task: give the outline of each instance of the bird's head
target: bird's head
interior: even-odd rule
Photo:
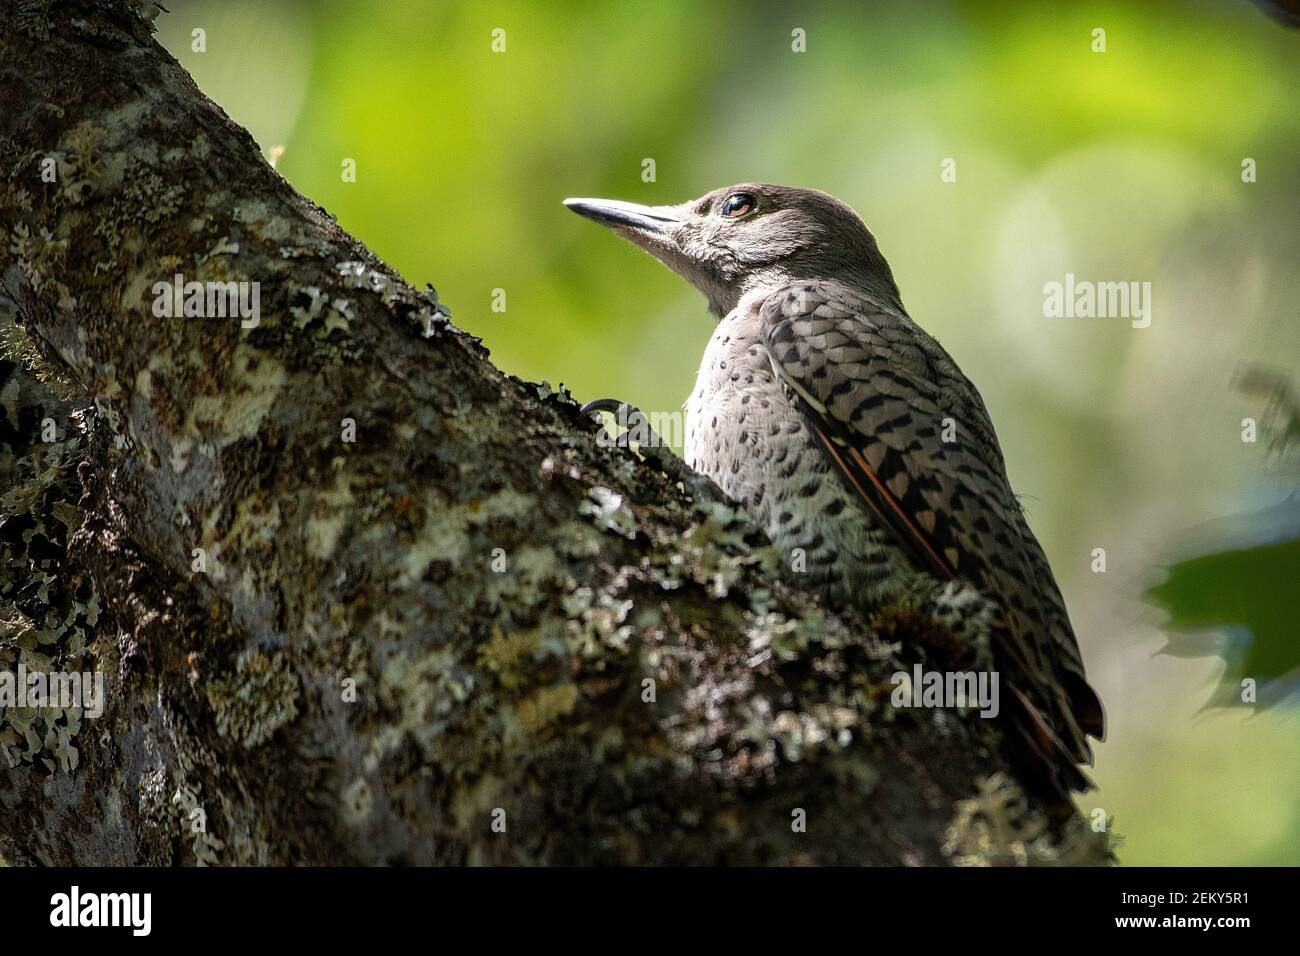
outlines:
[[[840,279],[861,287],[890,303],[898,303],[898,293],[888,266],[868,228],[850,207],[821,191],[756,183],[719,188],[693,201],[671,206],[648,206],[614,200],[578,198],[565,200],[565,205],[578,214],[606,226],[659,259],[704,293],[714,314],[725,315],[750,291],[775,287],[801,279]]]

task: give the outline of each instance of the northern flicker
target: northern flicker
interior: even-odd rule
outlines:
[[[1077,764],[1092,762],[1087,735],[1104,738],[1103,706],[1089,684],[1061,594],[1010,484],[992,423],[978,392],[943,348],[906,314],[891,272],[871,233],[851,207],[820,191],[753,183],[723,188],[681,205],[654,207],[601,199],[567,199],[568,208],[615,231],[669,266],[703,293],[717,322],[686,406],[685,455],[687,463],[748,509],[783,553],[803,555],[807,582],[830,605],[870,609],[904,590],[919,574],[971,583],[997,605],[992,637],[994,664],[1011,699],[1007,715],[1019,744],[1059,791],[1088,786]]]

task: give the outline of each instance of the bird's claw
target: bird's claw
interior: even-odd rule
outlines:
[[[605,446],[615,446],[630,449],[635,444],[641,457],[657,466],[671,481],[678,482],[697,501],[711,500],[721,503],[728,503],[725,495],[710,478],[694,470],[672,451],[671,447],[651,426],[647,417],[639,408],[612,398],[589,401],[582,408],[583,413],[590,415],[601,425],[597,443]],[[606,412],[612,414],[623,431],[616,437],[610,437],[599,415]]]
[[[589,401],[582,408],[583,413],[590,415],[601,425],[598,441],[602,446],[615,446],[630,449],[634,443],[646,455],[668,448],[667,444],[651,426],[648,419],[641,410],[625,402],[610,398]],[[599,416],[602,412],[612,414],[622,431],[617,437],[611,438]]]

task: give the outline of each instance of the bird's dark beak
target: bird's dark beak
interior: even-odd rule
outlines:
[[[709,300],[711,310],[720,316],[730,309],[722,309],[727,291],[717,275],[713,264],[702,261],[685,247],[694,215],[692,203],[673,206],[649,206],[615,200],[583,198],[571,198],[564,201],[565,206],[582,216],[609,228],[621,237],[656,258],[704,293]]]
[[[564,201],[565,206],[576,213],[598,223],[614,229],[630,229],[653,234],[663,233],[682,221],[680,209],[673,206],[648,206],[615,200],[587,198],[571,198]]]

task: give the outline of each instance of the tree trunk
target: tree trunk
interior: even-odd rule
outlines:
[[[96,672],[104,677],[104,710],[6,708],[0,715],[0,854],[12,864],[511,863],[905,863],[1049,861],[1085,851],[1041,835],[1039,813],[1019,804],[988,721],[943,710],[894,711],[890,678],[920,646],[942,644],[946,629],[921,608],[893,606],[867,622],[825,613],[795,587],[776,580],[776,561],[761,535],[731,507],[699,501],[626,449],[600,447],[593,424],[569,397],[501,374],[476,340],[451,326],[432,289],[418,294],[264,162],[254,141],[199,91],[127,0],[27,1],[0,19],[0,310],[12,361],[0,367],[0,670]],[[257,283],[258,317],[177,314],[154,286],[181,282]]]

